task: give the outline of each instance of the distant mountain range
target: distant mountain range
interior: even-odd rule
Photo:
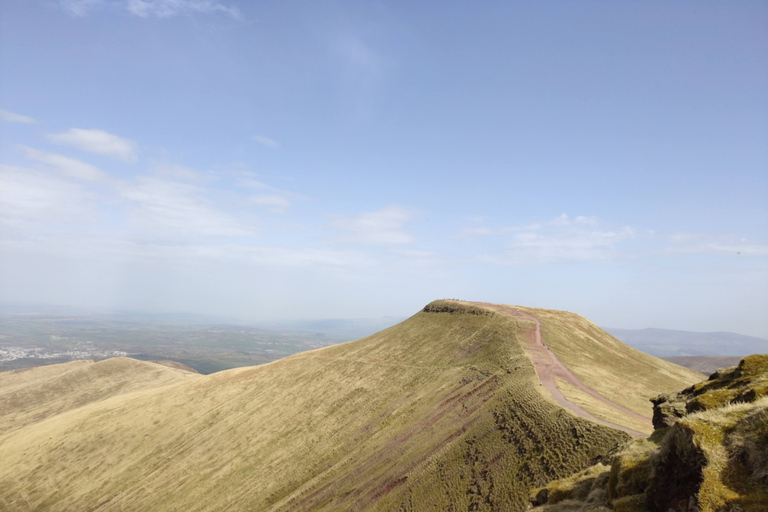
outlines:
[[[313,333],[317,336],[326,337],[342,341],[353,341],[371,335],[401,322],[406,319],[401,317],[382,317],[378,318],[342,319],[296,320],[255,324],[261,328],[276,331],[296,331]]]
[[[699,372],[705,375],[709,375],[720,369],[736,366],[742,358],[739,356],[665,356],[662,359],[673,363]]]
[[[768,353],[768,340],[729,332],[711,332],[707,333],[651,328],[636,330],[612,328],[603,329],[621,341],[642,351],[659,357],[676,356],[744,356],[757,353]]]

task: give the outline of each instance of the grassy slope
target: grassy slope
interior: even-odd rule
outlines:
[[[0,372],[0,432],[4,433],[67,411],[117,395],[143,389],[153,388],[194,377],[193,373],[176,368],[127,358],[114,358],[98,362],[82,360],[49,366]]]
[[[264,366],[231,370],[208,376],[194,376],[176,384],[114,397],[51,417],[28,428],[0,435],[0,509],[11,510],[118,510],[335,510],[343,509],[414,510],[524,510],[529,488],[585,467],[589,460],[628,438],[622,433],[579,419],[541,398],[535,373],[520,344],[526,336],[515,319],[443,302],[437,305],[455,312],[421,312],[407,321],[362,340],[295,355]],[[546,342],[564,352],[567,342],[548,338]]]
[[[518,307],[540,319],[543,340],[561,361],[567,366],[588,386],[594,389],[606,398],[648,418],[652,417],[652,405],[649,400],[658,394],[670,392],[700,381],[704,376],[697,372],[676,365],[639,351],[619,341],[585,318],[570,312]],[[617,411],[610,421],[631,427],[632,421]],[[588,397],[583,397],[585,409],[599,417],[605,416],[604,412],[590,407]]]
[[[535,490],[531,495],[541,507],[534,509],[539,512],[564,512],[608,510],[619,512],[652,512],[673,510],[687,510],[693,500],[695,509],[704,512],[722,512],[726,511],[763,512],[768,509],[768,354],[757,354],[744,358],[736,368],[722,369],[707,380],[668,396],[666,401],[657,401],[658,405],[673,402],[683,402],[683,406],[676,409],[681,415],[669,426],[667,421],[659,422],[657,429],[650,438],[630,443],[614,454],[608,467],[600,464],[566,479],[550,482],[545,488]]]

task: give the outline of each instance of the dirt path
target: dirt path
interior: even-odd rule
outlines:
[[[571,370],[566,367],[542,341],[540,321],[532,315],[510,306],[478,302],[476,304],[484,306],[512,316],[523,317],[533,320],[536,326],[535,331],[531,332],[525,349],[533,363],[542,385],[562,407],[566,408],[581,417],[623,431],[636,438],[644,438],[648,435],[596,417],[572,402],[568,401],[556,385],[556,378],[571,384],[592,397],[632,417],[651,424],[651,420],[607,399],[591,388],[585,385]]]

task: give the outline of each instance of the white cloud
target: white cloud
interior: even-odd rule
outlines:
[[[360,244],[387,246],[406,244],[414,242],[414,237],[404,230],[404,225],[411,217],[410,211],[400,206],[389,206],[378,211],[372,212],[365,212],[355,216],[338,216],[330,223],[333,227],[346,232],[338,241]]]
[[[283,213],[291,206],[291,202],[287,198],[277,195],[259,195],[251,197],[251,201],[256,204],[267,207],[267,208],[274,213]]]
[[[511,261],[518,263],[542,262],[550,262],[570,260],[599,260],[611,258],[615,253],[615,247],[618,242],[634,236],[634,229],[627,227],[614,231],[579,229],[554,230],[540,233],[534,232],[517,233],[513,242],[508,245],[507,254]]]
[[[104,0],[59,0],[60,7],[71,15],[80,17],[81,16],[85,16],[88,12],[101,6],[105,3]]]
[[[476,226],[478,227],[463,228],[459,234],[459,238],[467,240],[471,240],[476,236],[481,236],[492,235],[497,233],[497,231],[489,227],[485,226]]]
[[[239,187],[247,188],[260,192],[249,198],[252,203],[265,207],[274,213],[284,213],[295,201],[306,200],[306,196],[301,195],[274,187],[257,179],[259,175],[246,171],[241,173],[237,176]]]
[[[126,10],[133,15],[145,18],[149,17],[166,18],[184,14],[208,14],[221,13],[236,19],[241,19],[241,13],[238,7],[225,5],[215,0],[121,0],[117,1],[95,0],[59,0],[60,7],[71,15],[76,16],[83,16],[99,8],[107,6]]]
[[[499,227],[479,226],[465,228],[461,229],[458,235],[458,238],[468,241],[472,241],[478,236],[483,236],[500,235],[508,233],[524,231],[536,230],[541,227],[541,223],[532,223],[532,224],[517,226],[503,226]]]
[[[226,245],[215,245],[195,246],[193,250],[195,255],[207,258],[225,260],[232,260],[255,265],[286,267],[327,266],[334,267],[363,267],[375,265],[376,261],[369,255],[359,251],[288,247],[272,246],[254,246],[230,244]]]
[[[574,220],[575,224],[587,225],[591,225],[596,226],[599,222],[599,220],[595,217],[577,216]]]
[[[177,164],[165,161],[158,161],[154,160],[150,162],[149,169],[155,175],[167,178],[176,179],[194,182],[202,181],[204,177],[203,174],[193,169]]]
[[[181,14],[204,14],[219,13],[227,15],[238,20],[241,16],[240,10],[234,6],[227,6],[215,0],[128,0],[126,4],[128,11],[135,15],[142,17],[154,17],[163,18],[175,16]]]
[[[258,179],[258,175],[247,171],[242,173],[237,177],[238,183],[241,187],[249,188],[255,190],[271,191],[274,188],[269,185]]]
[[[675,245],[662,251],[665,254],[702,254],[725,255],[751,257],[759,257],[768,256],[768,244],[735,237],[718,237],[697,233],[677,233],[667,236]]]
[[[94,129],[86,129],[72,128],[69,131],[57,134],[49,134],[47,139],[56,144],[70,146],[75,148],[94,153],[117,157],[126,161],[136,161],[136,142],[114,135],[102,130]]]
[[[52,166],[64,174],[77,179],[94,182],[105,181],[108,179],[108,175],[100,169],[92,165],[73,158],[66,157],[58,154],[44,152],[25,146],[21,146],[25,153],[27,158],[41,162]]]
[[[381,74],[382,67],[379,56],[367,45],[359,39],[354,37],[344,37],[336,40],[335,46],[348,65],[354,68],[364,76],[371,77]]]
[[[74,223],[81,224],[90,222],[94,216],[92,196],[78,184],[35,170],[0,164],[0,221],[4,226],[24,230],[24,237],[34,236],[41,228],[45,230],[61,223]]]
[[[132,219],[143,231],[159,234],[171,238],[182,236],[228,237],[251,236],[254,231],[237,219],[218,209],[204,196],[199,188],[184,183],[141,176],[136,184],[122,186],[121,191],[123,197],[136,203],[138,207],[132,214]]]
[[[597,218],[581,216],[572,219],[564,213],[558,217],[548,221],[519,226],[508,226],[493,228],[480,226],[463,231],[460,236],[470,238],[474,235],[492,235],[512,234],[511,239],[507,244],[503,255],[488,255],[481,257],[482,261],[504,264],[515,264],[519,265],[565,261],[603,260],[613,257],[616,253],[617,244],[636,235],[635,230],[629,227],[606,229]]]
[[[392,64],[385,52],[378,51],[361,38],[347,34],[335,37],[331,42],[331,49],[336,55],[341,66],[338,76],[338,96],[339,104],[347,114],[360,118],[368,117],[381,106],[381,100],[382,82]]]
[[[252,137],[256,141],[265,146],[273,148],[277,148],[281,146],[276,140],[260,135],[256,135]]]
[[[0,118],[4,121],[17,123],[30,124],[34,124],[38,122],[36,120],[30,117],[14,113],[4,110],[0,109]]]
[[[702,237],[702,235],[697,233],[675,233],[667,236],[667,238],[671,241],[676,244],[691,243],[699,241]]]
[[[551,221],[551,224],[557,226],[566,226],[570,224],[571,222],[567,215],[563,213],[558,217],[556,218]]]

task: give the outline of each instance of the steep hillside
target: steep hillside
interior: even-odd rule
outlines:
[[[0,372],[0,432],[5,433],[82,406],[133,391],[152,388],[188,379],[197,374],[164,365],[124,358],[114,358],[98,362],[81,360],[56,365]]]
[[[542,337],[554,354],[589,387],[595,390],[604,397],[646,418],[652,418],[652,405],[648,400],[660,392],[668,392],[698,381],[704,378],[702,374],[646,354],[619,341],[582,316],[568,312],[520,307],[519,309],[535,316],[541,323]],[[598,416],[623,425],[634,425],[638,430],[642,427],[628,415],[617,410],[601,410],[589,403],[583,393],[571,392],[571,401],[585,400],[584,408]],[[649,433],[653,430],[648,422],[642,431]],[[655,392],[658,388],[666,391]]]
[[[32,426],[0,434],[0,509],[7,510],[285,510],[524,510],[529,489],[586,467],[590,462],[630,438],[625,433],[585,419],[559,406],[541,384],[526,348],[536,330],[536,321],[496,308],[453,301],[435,301],[408,320],[362,340],[299,354],[262,366],[191,377],[171,385],[120,395],[54,415]],[[546,344],[562,355],[572,354],[568,344],[579,342],[579,350],[612,352],[625,363],[612,369],[613,359],[594,358],[595,375],[619,381],[623,375],[657,374],[642,377],[642,394],[653,395],[690,385],[692,372],[675,374],[668,363],[642,363],[637,368],[616,341],[597,329],[575,338],[568,328],[559,329],[553,312],[526,310],[531,316],[540,316]]]
[[[533,491],[531,497],[537,512],[670,512],[765,512],[768,508],[768,354],[756,354],[742,359],[737,367],[722,369],[708,379],[679,392],[657,397],[653,400],[655,433],[648,439],[630,443],[596,465],[568,478],[551,482],[547,486]]]

